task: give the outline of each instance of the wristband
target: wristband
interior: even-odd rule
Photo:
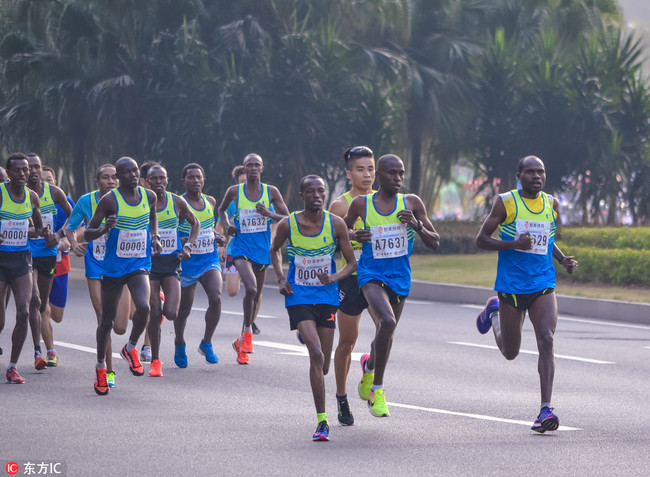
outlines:
[[[418,224],[416,228],[416,229],[418,232],[422,230],[423,228],[423,222],[419,220],[418,219]]]

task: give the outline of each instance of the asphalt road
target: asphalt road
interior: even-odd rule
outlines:
[[[231,344],[241,327],[241,297],[224,297],[222,317],[213,342],[221,363],[209,366],[196,350],[202,334],[205,297],[199,289],[186,334],[190,364],[186,370],[173,365],[173,328],[167,321],[163,326],[162,353],[164,378],[148,378],[129,375],[125,361],[116,358],[117,386],[105,397],[96,396],[92,388],[94,373],[95,319],[81,274],[73,271],[69,303],[63,323],[55,326],[55,337],[61,365],[39,372],[32,367],[31,345],[25,347],[18,368],[27,381],[25,385],[0,384],[0,477],[9,461],[18,464],[20,476],[29,468],[44,475],[106,476],[257,475],[518,475],[546,473],[553,475],[648,475],[650,370],[650,326],[561,316],[556,336],[556,377],[553,403],[561,423],[560,431],[539,435],[529,429],[538,411],[539,395],[534,336],[529,322],[525,326],[521,355],[512,363],[500,357],[491,334],[479,335],[474,325],[479,306],[409,300],[398,328],[385,380],[391,416],[385,420],[373,417],[355,392],[360,375],[358,356],[367,351],[373,334],[370,318],[365,315],[347,389],[356,421],[352,428],[337,425],[333,370],[326,379],[331,442],[311,442],[316,420],[308,379],[308,357],[290,330],[282,299],[272,287],[266,288],[259,323],[262,332],[254,341],[255,351],[248,366],[237,365]],[[6,367],[14,319],[11,305],[0,343],[5,352],[0,363]],[[127,338],[114,336],[114,353]]]

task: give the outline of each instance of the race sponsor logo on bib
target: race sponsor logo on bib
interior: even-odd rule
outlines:
[[[542,255],[546,255],[548,251],[548,246],[550,234],[551,224],[550,222],[541,222],[518,219],[516,221],[516,230],[515,241],[519,238],[522,233],[529,232],[534,237],[535,241],[532,250],[517,250],[521,252],[537,254]]]
[[[193,254],[206,254],[214,252],[214,228],[209,228],[200,230],[196,243],[196,247],[192,251]]]
[[[117,251],[116,253],[119,258],[145,258],[147,255],[147,230],[120,230],[119,232],[117,244]]]
[[[0,223],[0,235],[3,239],[2,245],[11,246],[23,246],[27,245],[29,222],[28,220],[2,220]]]
[[[267,217],[262,216],[256,209],[239,209],[239,225],[241,233],[246,233],[265,232],[267,229]]]
[[[331,255],[320,255],[322,256],[308,257],[297,256],[294,260],[295,272],[295,282],[297,285],[310,286],[322,286],[323,284],[318,277],[318,275],[323,273],[330,274],[331,259]]]
[[[178,238],[177,229],[159,229],[160,242],[162,249],[161,254],[166,255],[172,254],[176,251],[178,247],[178,243],[177,238]]]
[[[370,227],[372,238],[372,242],[373,258],[380,259],[393,258],[403,256],[408,254],[407,228],[406,224],[391,224]]]

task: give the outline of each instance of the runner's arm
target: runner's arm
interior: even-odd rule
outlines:
[[[357,264],[349,237],[349,232],[345,223],[339,216],[331,216],[333,226],[335,239],[338,243],[342,254],[346,261],[346,265],[344,268],[332,275],[324,274],[320,274],[318,275],[321,282],[326,285],[348,277],[357,270]]]
[[[507,241],[493,238],[492,235],[496,230],[498,226],[506,220],[507,214],[505,206],[501,197],[497,196],[493,204],[492,210],[482,225],[476,239],[476,244],[478,248],[495,251],[512,249],[517,250],[528,250],[532,249],[534,241],[534,237],[528,232],[521,234],[517,240]]]
[[[270,254],[273,268],[279,283],[279,292],[284,295],[288,295],[293,293],[291,286],[287,281],[282,268],[281,253],[281,249],[284,243],[289,239],[290,231],[288,218],[284,218],[280,222],[277,227],[275,236],[271,245]]]

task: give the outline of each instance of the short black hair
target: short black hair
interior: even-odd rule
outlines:
[[[100,174],[102,169],[107,168],[105,167],[110,167],[114,169],[116,169],[115,165],[108,163],[101,165],[97,168],[96,173],[96,179],[99,179]]]
[[[6,161],[6,168],[8,171],[11,167],[11,162],[16,161],[23,160],[27,160],[28,156],[23,153],[17,152],[9,155]]]
[[[190,163],[186,165],[182,168],[181,175],[181,179],[185,179],[188,170],[193,169],[200,169],[205,179],[205,173],[204,169],[200,164],[196,163]]]
[[[365,146],[357,146],[346,149],[343,154],[343,158],[346,164],[346,168],[350,170],[350,163],[359,158],[365,157],[369,157],[374,159],[374,153],[369,147]]]
[[[242,165],[238,165],[233,168],[233,169],[231,174],[234,180],[237,181],[239,176],[243,174],[245,174],[245,167]]]
[[[149,169],[154,165],[160,165],[157,161],[149,160],[150,161],[145,161],[140,167],[140,177],[145,178],[146,178]]]
[[[323,178],[317,175],[311,174],[306,176],[305,176],[301,179],[299,187],[299,191],[302,193],[304,190],[308,181],[315,180],[321,180],[326,186],[326,184]]]

